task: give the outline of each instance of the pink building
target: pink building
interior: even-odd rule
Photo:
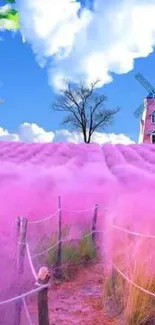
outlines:
[[[144,100],[144,109],[142,117],[140,123],[140,128],[139,143],[155,143],[155,97],[154,99],[150,93]],[[151,103],[148,102],[152,101],[151,102]]]

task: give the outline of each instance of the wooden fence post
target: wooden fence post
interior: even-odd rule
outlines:
[[[27,219],[25,218],[19,218],[18,216],[17,225],[18,243],[18,255],[17,259],[18,275],[17,279],[18,291],[18,295],[22,294],[21,293],[21,279],[24,269],[24,261],[26,245],[26,241],[27,223]],[[15,306],[15,320],[14,325],[20,325],[21,314],[22,304],[22,300],[17,300]]]
[[[59,240],[58,248],[58,252],[56,266],[56,270],[55,274],[54,274],[56,278],[61,279],[62,277],[62,272],[61,268],[62,260],[62,219],[61,202],[61,198],[59,195],[58,201],[59,215],[59,219],[58,236],[58,242]]]
[[[94,215],[93,214],[92,227],[92,241],[95,246],[96,234],[95,232],[96,228],[97,221],[98,209],[98,204],[95,204]]]
[[[48,287],[46,288],[44,288],[38,292],[38,319],[39,325],[50,325],[49,320],[48,303]],[[38,285],[44,285],[49,283],[49,281],[50,277],[49,272],[47,267],[43,267],[39,270],[38,277]]]

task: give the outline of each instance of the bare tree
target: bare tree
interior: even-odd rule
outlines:
[[[82,132],[84,141],[86,143],[90,143],[93,133],[98,130],[104,129],[112,122],[114,117],[119,110],[119,108],[115,109],[105,109],[105,103],[108,99],[103,95],[99,95],[96,90],[96,86],[100,80],[97,80],[91,84],[90,87],[86,86],[84,83],[77,86],[73,85],[69,81],[65,81],[65,85],[63,89],[61,89],[60,93],[57,97],[55,102],[52,106],[53,110],[68,113],[68,114],[64,119],[62,123],[63,125],[67,125],[78,131]]]

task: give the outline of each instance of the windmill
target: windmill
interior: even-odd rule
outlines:
[[[135,77],[141,84],[149,93],[149,99],[147,103],[149,105],[155,98],[155,89],[149,82],[141,73],[137,73],[135,76]],[[141,104],[136,110],[134,113],[134,116],[137,118],[141,116],[144,110],[144,104]]]

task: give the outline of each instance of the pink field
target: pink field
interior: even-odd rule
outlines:
[[[112,242],[116,240],[115,251],[119,252],[122,247],[124,237],[118,232],[114,234],[110,226],[112,222],[135,231],[155,234],[155,145],[106,145],[100,146],[96,144],[87,145],[61,144],[40,144],[8,143],[0,142],[0,248],[0,263],[1,267],[0,278],[0,301],[13,296],[11,287],[14,282],[17,246],[16,239],[16,222],[17,216],[27,217],[29,221],[39,220],[52,214],[58,209],[58,196],[61,195],[62,210],[83,210],[91,208],[94,204],[99,203],[98,230],[107,230],[102,237],[104,245],[101,240],[101,252],[109,265],[112,261]],[[90,225],[90,231],[93,211],[84,212],[80,214],[64,211],[62,215],[63,219],[63,225],[68,225],[71,229],[70,236],[75,237],[80,237],[83,225]],[[28,237],[32,252],[38,239],[45,235],[51,235],[58,228],[58,219],[54,217],[38,226],[34,224],[28,226]],[[12,316],[10,304],[0,308],[0,317],[4,316],[3,325],[11,323]],[[30,290],[34,281],[26,259],[26,270],[24,286],[25,291]],[[147,253],[149,248],[150,256],[154,255],[153,241],[146,249]],[[135,242],[129,248],[136,253],[137,246]],[[12,313],[15,307],[12,305]]]

